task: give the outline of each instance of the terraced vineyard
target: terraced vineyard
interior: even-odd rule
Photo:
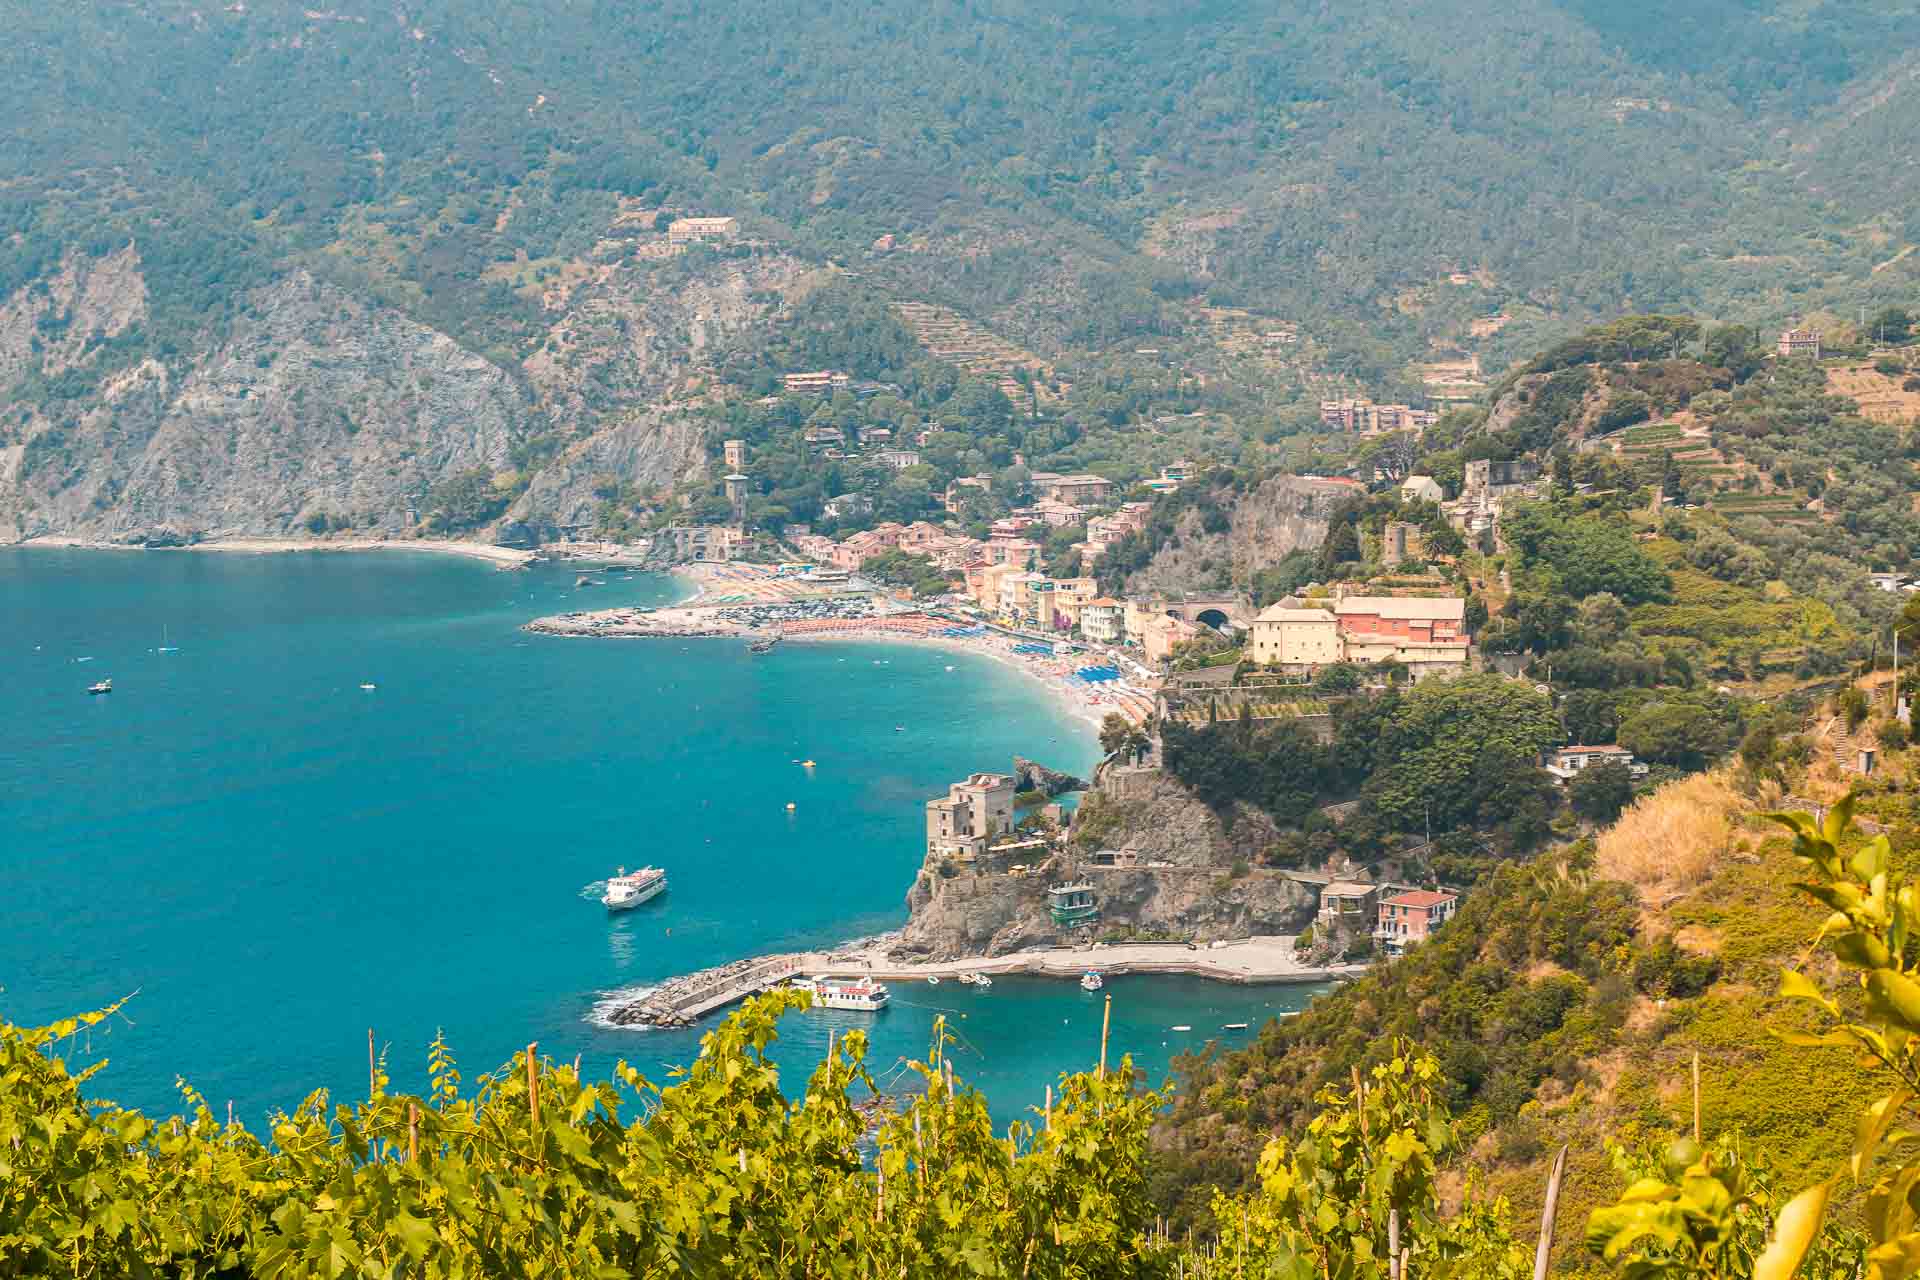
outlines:
[[[1725,492],[1715,496],[1712,503],[1714,510],[1730,518],[1756,516],[1782,522],[1810,523],[1819,520],[1819,514],[1805,510],[1805,497],[1791,493],[1778,493],[1772,494]]]
[[[1003,392],[1016,401],[1024,400],[1028,392],[1011,375],[1015,368],[1024,367],[1051,378],[1052,370],[1038,356],[984,329],[948,308],[921,302],[895,302],[894,311],[912,332],[917,342],[936,358],[973,374],[995,378]],[[1044,385],[1040,389],[1041,399],[1051,398]]]

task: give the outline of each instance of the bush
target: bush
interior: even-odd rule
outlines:
[[[1888,751],[1895,751],[1903,749],[1909,744],[1910,734],[1907,726],[1896,719],[1889,719],[1879,723],[1876,729],[1876,737],[1880,745]]]

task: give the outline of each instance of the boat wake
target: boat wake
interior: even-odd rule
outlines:
[[[602,993],[585,1016],[584,1021],[602,1029],[623,1031],[646,1030],[645,1024],[623,1024],[614,1020],[614,1014],[643,1000],[658,990],[658,984],[623,988]]]

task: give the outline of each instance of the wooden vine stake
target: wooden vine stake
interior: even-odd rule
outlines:
[[[369,1069],[369,1100],[378,1096],[376,1068],[375,1061],[375,1045],[374,1030],[370,1027],[367,1032],[368,1063]]]
[[[1112,997],[1109,993],[1105,998],[1104,1006],[1102,1034],[1098,1078],[1104,1080],[1108,1048]]]
[[[1051,1115],[1052,1111],[1052,1091],[1050,1084],[1046,1086],[1045,1105],[1045,1130],[1050,1133],[1052,1129]]]
[[[1553,1240],[1557,1205],[1569,1146],[1563,1145],[1553,1161],[1547,1186],[1533,1272],[1534,1280],[1547,1280],[1549,1263]]]
[[[1400,1257],[1400,1219],[1398,1209],[1394,1208],[1390,1212],[1388,1222],[1388,1251],[1390,1280],[1402,1280]]]
[[[533,1131],[537,1154],[543,1144],[540,1143],[539,1086],[536,1056],[537,1041],[526,1046],[525,1058],[529,1095],[530,1123]]]
[[[1701,1116],[1701,1093],[1700,1056],[1698,1050],[1693,1053],[1692,1066],[1693,1139],[1696,1144],[1700,1144],[1702,1131]]]
[[[416,1103],[409,1102],[408,1143],[408,1155],[409,1163],[417,1163],[418,1157],[418,1129],[419,1111]]]

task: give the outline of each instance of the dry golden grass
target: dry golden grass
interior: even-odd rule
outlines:
[[[1635,885],[1648,902],[1656,902],[1697,887],[1706,880],[1713,867],[1728,855],[1736,833],[1736,815],[1748,805],[1720,772],[1690,776],[1666,785],[1632,805],[1596,843],[1596,871],[1599,876]]]

